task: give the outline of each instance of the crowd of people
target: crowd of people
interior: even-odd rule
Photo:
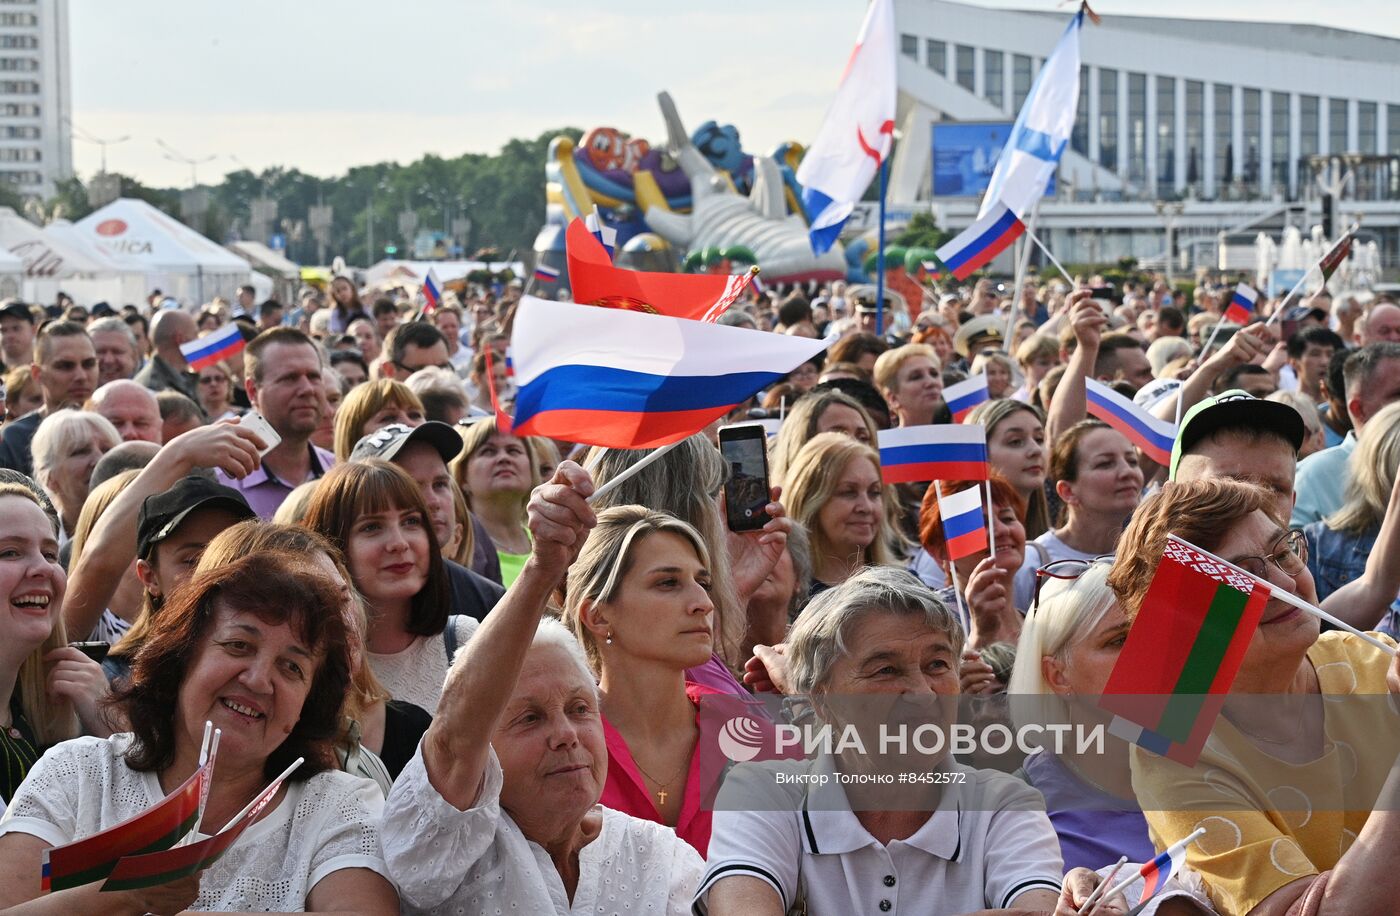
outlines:
[[[0,908],[17,913],[256,911],[395,913],[1071,913],[1196,829],[1183,868],[1147,906],[1159,914],[1393,913],[1400,874],[1385,864],[1400,835],[1400,747],[1388,705],[1341,710],[1310,698],[1400,693],[1400,665],[1387,653],[1400,631],[1400,305],[1380,296],[1266,302],[1245,327],[1225,320],[1225,277],[1174,288],[1162,281],[929,288],[921,308],[880,311],[873,290],[838,283],[746,296],[718,319],[723,326],[825,339],[826,351],[638,470],[650,453],[513,435],[506,350],[521,289],[464,287],[435,305],[369,294],[343,275],[292,304],[152,299],[138,306],[0,304],[4,415],[0,438]],[[839,748],[737,763],[715,722],[742,715],[765,741],[797,723],[835,730],[872,721],[1020,721],[1027,697],[1071,723],[1090,723],[1172,535],[1233,562],[1274,588],[1194,768],[1111,734],[1097,752],[870,754]],[[222,734],[199,833],[213,835],[300,757],[265,813],[213,867],[151,887],[103,892],[101,880],[46,894],[47,852],[146,811],[197,771],[206,721]],[[985,428],[989,479],[887,484],[881,472],[880,431],[954,422],[944,389],[983,374],[989,397],[960,421]],[[727,528],[721,424],[769,423],[767,524],[748,532]],[[1091,379],[1178,427],[1169,462],[1157,461],[1085,406]],[[969,553],[944,506],[974,488],[988,539]],[[187,346],[234,325],[244,344],[236,358],[189,365]],[[1145,883],[1090,904],[1096,913],[1128,913]],[[1324,624],[1277,595],[1302,599],[1379,642]],[[925,775],[895,798],[880,780],[900,766]]]

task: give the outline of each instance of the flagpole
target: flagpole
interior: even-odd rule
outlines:
[[[1004,338],[1008,342],[1013,339],[1014,326],[1020,304],[1021,291],[1029,264],[1031,245],[1023,245],[1024,249],[1021,257],[1018,261],[1014,279],[1014,285]],[[1033,229],[1037,222],[1041,200],[1037,199],[1031,214],[1029,222],[1026,226],[1026,234],[1034,241]]]
[[[662,457],[685,441],[684,438],[673,443],[656,449],[633,465],[625,469],[615,477],[610,479],[595,491],[586,501],[591,504],[618,487],[625,481]]]
[[[1070,285],[1072,289],[1076,282],[1060,262],[1055,257],[1048,248],[1034,233],[1027,225],[1025,234],[1037,245],[1057,269]]]
[[[1289,300],[1302,288],[1317,265],[1313,264],[1306,270],[1304,274],[1289,292],[1280,302],[1278,306],[1266,321],[1265,326],[1272,326],[1277,319],[1280,318]]]
[[[1125,879],[1105,893],[1101,899],[1106,899],[1125,892],[1134,882],[1144,877],[1140,868],[1137,873]],[[1168,854],[1173,850],[1183,850],[1206,833],[1206,828],[1197,828],[1192,834],[1167,849]],[[1149,863],[1143,863],[1145,867]]]
[[[1090,916],[1097,906],[1100,900],[1105,896],[1104,892],[1110,887],[1113,880],[1127,861],[1127,856],[1123,855],[1104,877],[1098,886],[1083,903],[1080,910],[1081,916]]]
[[[877,257],[876,270],[877,274],[876,333],[878,337],[884,335],[885,273],[885,229],[887,178],[886,162],[883,158],[878,166],[879,182],[878,223],[877,234]]]
[[[990,480],[983,481],[983,490],[985,498],[985,504],[988,534],[989,538],[989,556],[995,559],[996,551],[994,528],[994,518],[992,506],[992,497],[990,485]]]
[[[962,588],[957,575],[955,561],[950,558],[948,562],[949,566],[949,575],[954,588],[955,605],[961,616],[971,625],[971,616],[962,594]],[[934,480],[934,484],[936,500],[941,518],[943,511],[943,501],[940,481]]]

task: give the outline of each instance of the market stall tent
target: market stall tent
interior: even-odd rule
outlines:
[[[147,290],[157,288],[190,309],[219,295],[233,300],[238,286],[250,283],[251,269],[246,261],[144,201],[122,197],[72,225],[79,237],[104,252],[121,270],[142,273]]]
[[[90,306],[100,300],[119,305],[125,292],[121,269],[100,251],[37,226],[10,208],[0,208],[0,245],[22,261],[23,273],[20,296],[28,301],[46,304],[55,301],[60,289],[79,303]],[[132,286],[139,294],[140,282]]]
[[[257,275],[271,279],[268,296],[277,299],[290,308],[296,304],[295,299],[301,285],[301,267],[265,244],[255,241],[237,241],[227,245],[228,249],[247,262]]]

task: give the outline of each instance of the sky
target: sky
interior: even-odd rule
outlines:
[[[215,182],[228,171],[284,166],[323,176],[337,175],[354,165],[496,151],[507,141],[564,126],[612,126],[659,143],[665,137],[655,93],[669,89],[689,130],[709,118],[738,126],[746,149],[766,152],[784,140],[808,141],[814,135],[864,15],[864,0],[708,0],[702,5],[668,0],[240,0],[233,4],[174,0],[69,0],[75,167],[84,178],[99,167],[101,146],[80,137],[127,141],[107,145],[108,167],[155,186],[189,186],[191,166],[169,159],[157,139],[188,159],[214,158],[195,167],[200,182]],[[1323,24],[1400,37],[1400,3],[1390,0],[1155,0],[1099,0],[1092,5],[1102,15],[1161,15],[1168,5],[1173,16]],[[1065,11],[1072,7],[1049,0],[974,0],[980,6]]]

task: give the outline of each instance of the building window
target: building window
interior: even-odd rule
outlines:
[[[975,91],[975,71],[974,48],[957,44],[955,52],[956,68],[956,82],[970,92]]]
[[[1341,154],[1347,152],[1348,121],[1348,105],[1346,100],[1340,99],[1329,99],[1329,144],[1327,152],[1331,154]]]
[[[1260,176],[1262,133],[1262,97],[1261,90],[1244,88],[1242,117],[1243,125],[1243,179],[1247,185],[1257,188]]]
[[[1285,196],[1291,197],[1292,190],[1289,173],[1290,151],[1290,97],[1288,93],[1271,92],[1271,142],[1272,184],[1285,189]]]
[[[32,58],[0,58],[0,72],[32,72],[38,70],[38,61]]]
[[[1364,155],[1375,155],[1377,151],[1377,125],[1378,113],[1377,102],[1359,102],[1358,107],[1358,151]]]
[[[1389,104],[1387,108],[1387,151],[1389,155],[1395,156],[1400,155],[1400,105]]]
[[[1233,92],[1230,85],[1213,84],[1214,104],[1215,169],[1217,184],[1221,189],[1233,180],[1235,165],[1232,124],[1232,110]]]
[[[30,13],[0,13],[0,27],[33,27],[38,25],[38,18],[36,14]]]
[[[1013,107],[1019,112],[1032,87],[1034,71],[1032,57],[1025,55],[1015,54],[1013,58]]]
[[[1320,101],[1318,96],[1300,95],[1300,145],[1298,153],[1299,159],[1299,175],[1306,175],[1307,160],[1319,153]]]
[[[1079,75],[1079,87],[1077,108],[1075,120],[1071,130],[1070,144],[1072,149],[1082,155],[1088,156],[1089,136],[1089,76],[1087,67],[1081,65]]]
[[[39,93],[39,84],[33,81],[13,80],[0,81],[0,94],[19,95],[35,95]]]
[[[1001,51],[985,50],[984,55],[984,95],[987,101],[1000,108],[1004,101],[1004,56]]]
[[[1204,82],[1189,80],[1185,82],[1185,107],[1186,181],[1188,185],[1199,188],[1203,177],[1204,125]]]
[[[1100,112],[1099,133],[1100,140],[1099,161],[1100,165],[1113,171],[1117,171],[1118,89],[1118,71],[1111,69],[1099,68],[1099,108]]]
[[[908,34],[901,34],[900,38],[901,48],[901,54],[914,60],[918,60],[918,37]]]
[[[0,162],[39,162],[41,157],[40,150],[33,148],[0,148]]]
[[[7,49],[38,49],[38,40],[37,36],[29,35],[4,35],[0,37],[0,48]]]
[[[40,106],[34,104],[24,103],[6,103],[0,105],[0,116],[9,117],[39,117],[41,113]]]
[[[40,128],[36,126],[10,126],[0,127],[0,138],[6,139],[29,140],[35,140],[40,139]]]
[[[930,39],[925,41],[926,59],[926,67],[942,75],[947,76],[947,46],[945,42]]]
[[[1157,138],[1157,174],[1159,195],[1171,195],[1175,186],[1175,153],[1176,149],[1175,130],[1175,93],[1176,79],[1157,75],[1156,81],[1157,118],[1156,130]]]
[[[1140,182],[1145,179],[1146,161],[1146,75],[1139,73],[1128,73],[1127,117],[1128,121],[1128,181]]]

